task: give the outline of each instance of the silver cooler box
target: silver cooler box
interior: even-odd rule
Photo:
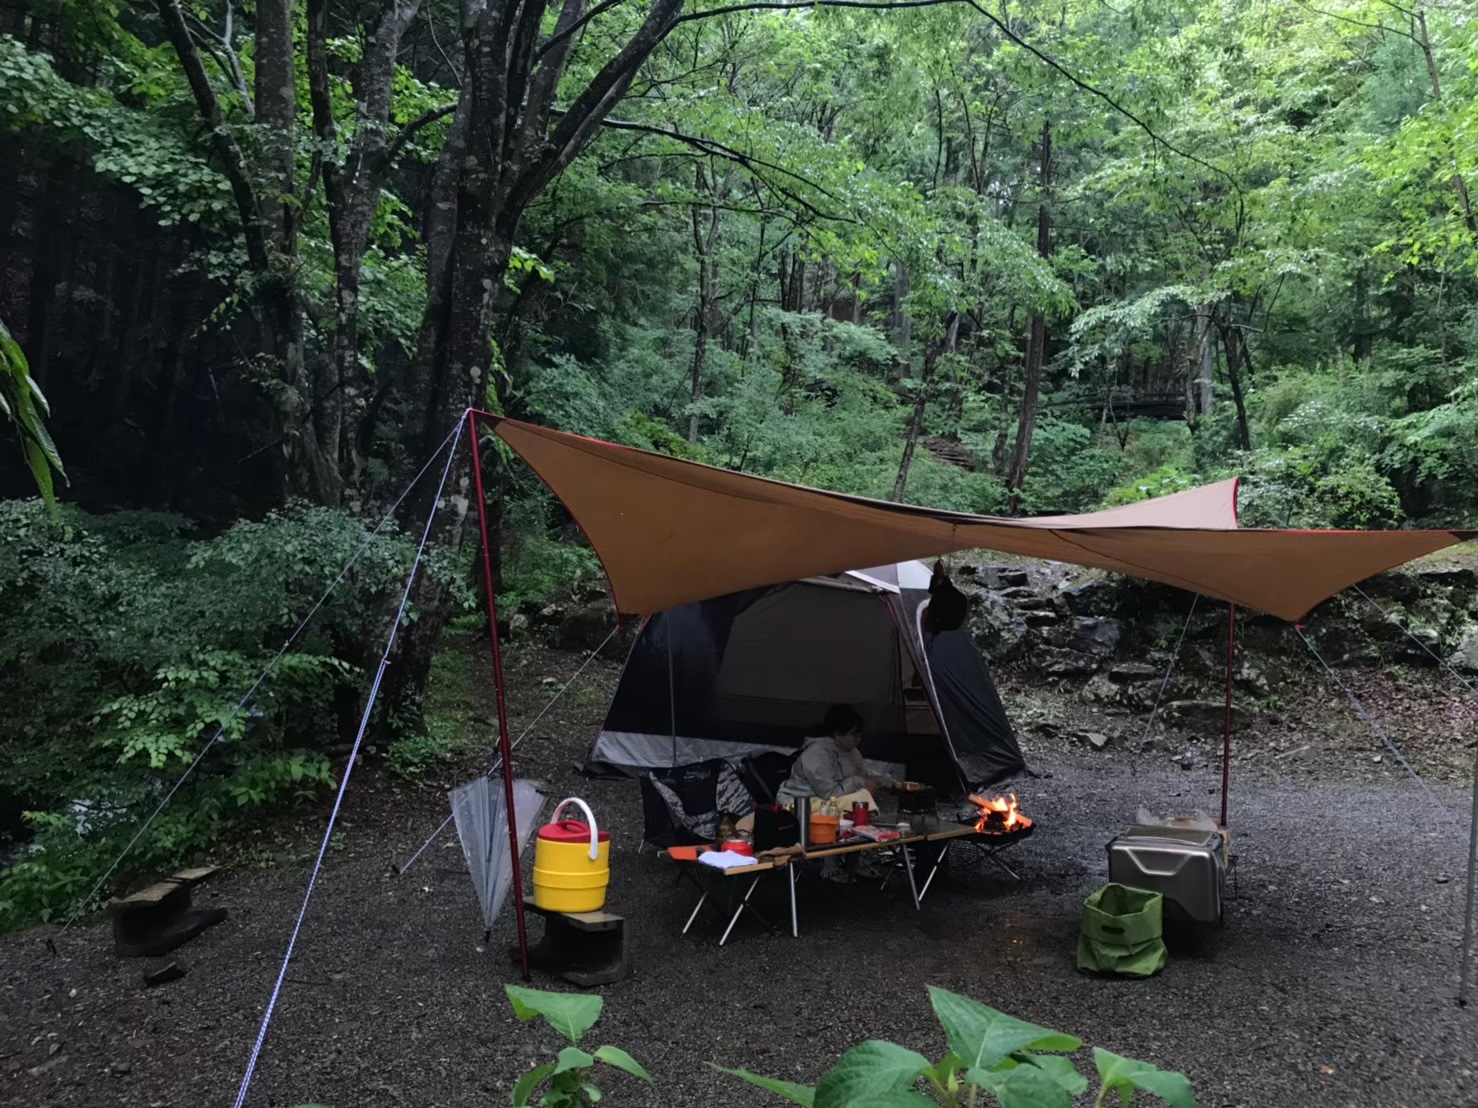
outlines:
[[[1226,872],[1223,839],[1220,832],[1179,828],[1145,826],[1130,828],[1108,844],[1109,877],[1112,882],[1161,893],[1166,903],[1179,908],[1181,914],[1198,923],[1217,923],[1221,921]]]

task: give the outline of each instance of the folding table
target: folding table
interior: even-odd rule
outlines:
[[[883,842],[847,842],[832,846],[813,847],[800,856],[781,862],[761,860],[751,865],[722,869],[704,865],[700,862],[669,859],[679,866],[680,879],[686,879],[701,895],[681,931],[686,935],[714,893],[722,888],[726,906],[719,918],[727,914],[727,922],[718,944],[723,946],[746,909],[772,929],[776,930],[751,903],[752,896],[763,876],[784,871],[788,885],[791,935],[799,938],[798,908],[796,890],[800,864],[852,854],[897,848],[908,878],[915,907],[918,911],[953,840],[976,834],[973,825],[947,823],[934,830],[922,830]],[[942,846],[921,885],[916,875],[910,848],[933,842],[941,842]],[[714,885],[706,888],[699,876],[703,870]]]

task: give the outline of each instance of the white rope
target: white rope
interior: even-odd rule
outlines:
[[[83,912],[206,755],[250,702],[271,673],[366,550],[375,542],[386,525],[393,520],[394,514],[454,437],[460,435],[461,421],[431,456],[297,626],[244,695],[221,722],[212,736],[203,746],[113,862],[79,903],[56,937],[61,938]]]
[[[234,1108],[243,1108],[258,1061],[316,885],[342,804],[398,634],[425,551],[443,491],[457,453],[461,430],[467,421],[465,416],[459,420],[441,480],[427,516],[425,527],[398,606],[349,756],[291,936],[234,1103]]]
[[[591,652],[577,670],[510,745],[510,754],[515,751],[549,710],[557,703],[618,632],[619,625],[609,633],[604,641]],[[396,869],[397,875],[403,875],[411,866],[453,822],[454,816],[448,816],[409,859]],[[483,777],[490,776],[502,766],[502,755],[484,772]]]
[[[1160,684],[1141,742],[1149,738],[1157,713],[1179,657],[1182,645],[1189,629],[1200,595],[1192,592],[1192,602],[1180,634],[1174,647],[1164,676]]]

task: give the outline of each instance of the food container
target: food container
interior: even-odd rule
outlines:
[[[808,844],[818,846],[835,844],[837,839],[840,821],[839,817],[835,816],[819,814],[811,814],[809,821]]]
[[[1129,829],[1108,844],[1109,879],[1120,884],[1161,893],[1168,908],[1197,923],[1213,924],[1221,921],[1226,875],[1223,840],[1220,831],[1156,826],[1138,826]]]
[[[721,844],[721,850],[733,852],[750,857],[754,857],[754,846],[752,841],[745,837],[724,840]]]
[[[851,812],[851,822],[857,826],[862,827],[870,826],[872,822],[872,812],[869,804],[858,802],[853,805]]]

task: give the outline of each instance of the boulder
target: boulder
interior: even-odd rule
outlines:
[[[1121,607],[1120,589],[1114,582],[1104,579],[1095,579],[1063,586],[1059,591],[1059,595],[1071,613],[1078,615],[1106,616],[1112,614]]]
[[[1023,611],[1022,616],[1028,627],[1037,628],[1055,626],[1059,621],[1059,616],[1055,611],[1048,609]]]
[[[1235,688],[1247,693],[1262,697],[1268,696],[1269,691],[1269,683],[1265,675],[1257,668],[1247,663],[1243,663],[1234,675]]]
[[[1224,701],[1204,700],[1180,700],[1167,703],[1162,710],[1166,719],[1172,722],[1199,727],[1221,727],[1225,719],[1226,707]],[[1248,715],[1247,710],[1234,702],[1232,706],[1233,722],[1239,724],[1245,721]]]
[[[1122,633],[1121,623],[1116,619],[1093,617],[1079,617],[1074,624],[1068,648],[1085,654],[1111,654],[1118,644]]]
[[[1106,675],[1099,673],[1092,677],[1080,691],[1080,696],[1086,700],[1103,704],[1111,704],[1117,702],[1120,698],[1121,689]]]
[[[1140,662],[1125,662],[1114,665],[1108,672],[1108,677],[1117,684],[1129,684],[1159,680],[1163,678],[1164,667]]]
[[[1478,626],[1469,625],[1462,633],[1454,650],[1448,658],[1448,664],[1460,672],[1470,674],[1478,674]]]
[[[1096,672],[1098,667],[1098,660],[1092,656],[1068,649],[1042,649],[1035,654],[1039,667],[1043,673],[1052,676],[1088,676]]]
[[[573,652],[588,652],[600,646],[616,625],[616,615],[614,607],[609,601],[605,601],[571,609],[563,617],[555,628],[550,639],[550,645],[556,649]]]
[[[556,627],[562,623],[568,613],[567,607],[562,604],[552,603],[543,606],[530,617],[531,626],[539,628]]]
[[[1030,631],[1020,612],[996,594],[989,592],[980,592],[968,618],[968,630],[979,648],[992,662],[1013,660],[1021,655]]]

